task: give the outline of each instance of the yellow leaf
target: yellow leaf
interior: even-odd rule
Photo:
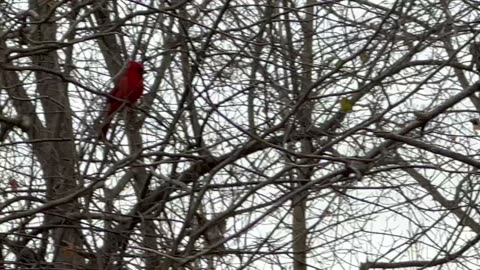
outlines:
[[[360,55],[360,59],[363,64],[364,62],[364,64],[368,62],[370,57],[368,53],[369,52],[363,51]]]
[[[341,110],[345,112],[349,112],[352,111],[353,107],[353,103],[349,98],[343,97],[340,102]]]

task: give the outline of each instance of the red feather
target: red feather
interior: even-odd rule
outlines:
[[[139,63],[134,61],[129,61],[127,68],[121,76],[118,82],[110,93],[110,97],[107,98],[107,113],[105,116],[105,120],[102,129],[102,134],[105,139],[108,131],[113,117],[115,113],[119,111],[125,104],[133,104],[142,96],[144,87],[143,82],[143,76],[144,70],[143,65]]]

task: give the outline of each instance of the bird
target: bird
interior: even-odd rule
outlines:
[[[472,68],[474,64],[476,66],[476,70],[480,72],[480,41],[474,41],[470,46],[470,52],[472,56]]]
[[[130,60],[124,72],[122,73],[114,87],[107,98],[106,107],[107,107],[103,125],[101,129],[101,135],[104,139],[107,134],[113,117],[124,105],[135,103],[143,94],[144,89],[143,76],[145,72],[142,64],[136,61]]]

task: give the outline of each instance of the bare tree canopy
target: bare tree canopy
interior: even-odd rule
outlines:
[[[2,0],[0,8],[0,269],[92,269],[107,270],[136,269],[158,270],[179,269],[478,269],[480,264],[480,180],[480,124],[480,2],[471,0],[405,1],[333,0],[194,1],[180,0],[95,0]],[[125,81],[128,63],[137,63],[144,80],[142,88],[139,74],[134,83]],[[127,91],[137,86],[136,97],[121,101],[118,91]],[[107,136],[98,136],[100,130],[111,121]],[[116,100],[115,111],[109,107]]]

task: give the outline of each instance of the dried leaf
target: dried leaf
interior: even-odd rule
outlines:
[[[8,183],[11,189],[15,191],[18,190],[19,186],[18,182],[15,179],[11,178]]]
[[[364,51],[360,54],[360,60],[363,61],[361,62],[365,64],[369,61],[370,57],[371,56],[367,53],[369,52]]]
[[[339,59],[335,64],[335,68],[341,68],[344,63],[345,62],[341,59]]]

